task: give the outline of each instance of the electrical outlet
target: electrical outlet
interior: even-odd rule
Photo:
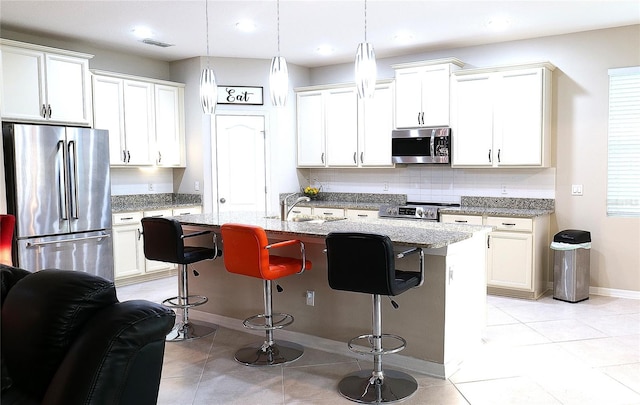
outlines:
[[[154,190],[154,186],[153,183],[148,183],[148,191],[152,191]]]
[[[502,184],[501,187],[501,192],[503,195],[507,194],[507,186],[504,184]]]
[[[315,295],[315,291],[311,290],[307,290],[305,295],[306,301],[306,305],[310,306],[314,306]]]
[[[194,183],[194,189],[195,191],[199,191],[200,189],[200,183],[197,179]]]
[[[388,182],[384,182],[383,189],[383,191],[388,191],[389,189],[389,184]]]

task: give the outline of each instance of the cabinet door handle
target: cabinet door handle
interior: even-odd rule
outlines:
[[[421,112],[418,112],[417,119],[418,125],[420,125],[420,120]]]
[[[52,109],[49,103],[48,108],[48,117],[51,118],[52,114]]]
[[[321,155],[321,161],[323,165],[325,162],[324,158],[325,154],[324,151]]]
[[[364,163],[363,160],[363,153],[365,152],[361,152],[360,157],[360,162],[363,163]]]
[[[41,115],[44,118],[46,118],[46,105],[44,104],[42,104]]]
[[[421,115],[421,125],[424,125],[424,112],[422,112]]]
[[[491,158],[491,149],[489,149],[488,154],[488,160],[491,164],[492,159]]]
[[[488,235],[487,238],[487,248],[490,248],[490,235]]]
[[[131,162],[130,161],[130,151],[127,151],[127,163]]]
[[[357,152],[354,152],[353,157],[354,164],[357,164]]]
[[[158,151],[158,163],[161,163],[162,159],[161,153],[162,152]]]
[[[122,158],[123,163],[126,163],[127,162],[126,157],[126,150],[121,151],[123,152],[123,160]]]
[[[500,155],[501,149],[498,149],[498,155],[497,153],[498,163],[500,163]]]
[[[142,233],[139,228],[137,229],[138,237],[137,239],[140,240],[142,235]]]

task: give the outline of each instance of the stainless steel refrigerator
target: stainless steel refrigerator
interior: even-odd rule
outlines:
[[[87,272],[110,280],[114,279],[108,131],[85,128],[3,123],[3,141],[8,213],[16,215],[16,243],[14,247],[14,264],[29,271],[35,271],[47,268],[55,268]]]

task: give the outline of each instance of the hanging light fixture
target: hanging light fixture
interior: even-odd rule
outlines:
[[[209,50],[209,25],[208,4],[208,0],[205,0],[206,30],[207,63],[207,67],[202,70],[200,81],[200,99],[203,111],[206,114],[213,114],[215,111],[217,99],[217,85],[214,72],[209,66],[210,59]]]
[[[273,57],[271,62],[269,84],[272,103],[275,107],[280,107],[285,105],[288,92],[288,70],[286,61],[284,57],[280,56],[280,13],[279,0],[277,0],[277,48],[278,56]]]
[[[359,98],[372,98],[375,92],[377,69],[373,45],[367,42],[367,1],[365,0],[364,5],[364,41],[358,45],[355,61],[355,80]]]

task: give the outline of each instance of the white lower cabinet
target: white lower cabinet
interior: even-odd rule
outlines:
[[[142,212],[128,212],[124,213],[113,214],[113,230],[114,268],[114,276],[115,280],[127,277],[140,275],[145,272],[145,259],[143,250],[142,231],[141,222],[142,216]]]
[[[475,225],[488,225],[496,227],[489,235],[487,239],[487,291],[491,294],[536,299],[547,290],[548,272],[548,246],[549,216],[540,216],[532,218],[507,217],[468,215],[461,215],[443,214],[441,221],[449,223],[463,223]]]
[[[116,280],[139,278],[150,279],[160,277],[162,273],[176,269],[177,265],[165,262],[147,260],[144,254],[144,236],[141,221],[143,217],[167,217],[202,213],[202,206],[192,206],[173,209],[165,209],[129,212],[113,214],[113,231],[114,269],[114,276]]]
[[[345,217],[345,210],[341,208],[314,207],[312,211],[313,215],[328,217],[332,217],[343,218]]]

